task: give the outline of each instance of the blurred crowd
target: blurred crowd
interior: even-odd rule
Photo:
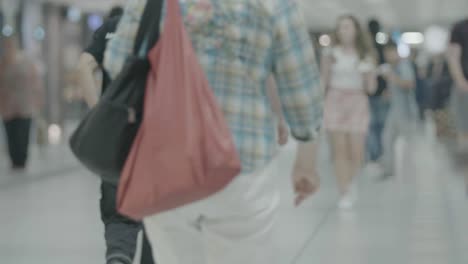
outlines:
[[[412,144],[423,138],[428,123],[435,123],[437,139],[463,161],[468,147],[468,20],[458,21],[449,34],[445,44],[436,51],[427,51],[421,42],[414,46],[409,40],[425,36],[414,33],[406,38],[386,32],[377,20],[371,20],[366,26],[354,15],[344,15],[338,18],[332,34],[321,36],[315,52],[319,51],[320,67],[314,67],[312,41],[303,41],[305,26],[295,20],[293,12],[293,17],[284,16],[285,25],[278,25],[279,38],[276,53],[260,58],[261,52],[237,55],[243,66],[256,67],[266,76],[255,76],[256,71],[250,72],[251,79],[237,76],[238,64],[227,63],[228,70],[217,74],[226,74],[228,80],[238,78],[239,83],[251,81],[250,85],[258,85],[271,93],[265,98],[256,98],[262,89],[246,92],[229,90],[218,95],[230,120],[242,120],[252,116],[265,122],[264,127],[244,120],[240,124],[250,127],[231,124],[239,143],[247,137],[253,144],[238,144],[244,168],[250,169],[273,158],[268,148],[286,144],[289,132],[299,142],[298,159],[293,175],[298,204],[318,190],[319,182],[310,161],[315,156],[309,147],[316,131],[309,131],[311,126],[322,127],[320,133],[329,143],[340,196],[338,207],[343,210],[351,210],[357,201],[356,180],[366,169],[385,181],[396,175],[395,147],[398,140],[404,141],[405,153],[411,154]],[[3,118],[12,170],[24,170],[27,165],[30,131],[34,120],[42,120],[37,114],[43,106],[44,91],[35,62],[22,52],[14,35],[3,38],[4,52],[0,62],[0,114]],[[89,46],[84,50],[75,73],[68,79],[78,88],[66,96],[83,99],[91,108],[99,102],[99,96],[119,73],[121,69],[116,70],[127,54],[121,49],[131,45],[126,43],[129,29],[120,20],[126,18],[128,23],[137,21],[131,11],[118,8],[112,11],[108,19],[96,33]],[[135,253],[137,235],[144,225],[117,213],[115,202],[118,186],[102,182],[101,214],[106,227],[107,253],[108,263],[130,263]],[[242,225],[232,227],[225,216],[220,221],[226,221],[227,231],[217,234],[229,242],[240,242],[239,237],[229,233],[243,232]],[[207,229],[226,228],[206,221],[204,214],[196,220],[200,233],[204,223]],[[227,53],[206,52],[203,66],[215,72],[222,69],[213,69],[206,62],[216,55],[228,57]],[[321,112],[322,102],[315,101],[323,91],[323,123],[306,114]],[[145,233],[144,257],[152,259],[150,242]],[[278,120],[275,143],[271,141],[273,125],[265,121]],[[243,113],[251,108],[238,106],[251,103],[262,110],[255,113]],[[272,101],[274,118],[263,108],[266,101]],[[272,60],[278,56],[270,69],[258,62]],[[207,33],[194,30],[189,33],[208,38]],[[114,31],[124,30],[119,39],[113,39]],[[260,65],[247,66],[248,56],[256,57],[250,61]],[[251,45],[257,49],[264,43],[248,43],[241,45]],[[226,98],[237,94],[246,100]],[[301,54],[305,57],[288,56],[288,52]],[[252,169],[259,178],[265,174]],[[251,41],[230,36],[236,41]],[[271,202],[265,212],[276,206]],[[253,33],[265,34],[262,28]],[[253,16],[255,10],[244,10]],[[96,78],[96,72],[100,72],[103,78]],[[295,10],[291,5],[283,10]],[[221,85],[215,91],[227,89]],[[214,240],[208,240],[207,244],[212,245]],[[245,93],[253,97],[245,99]],[[250,49],[238,49],[246,52]]]

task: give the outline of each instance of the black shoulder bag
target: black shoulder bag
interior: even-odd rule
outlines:
[[[118,183],[121,172],[137,133],[142,120],[145,89],[147,78],[150,68],[150,64],[147,58],[148,50],[154,46],[159,38],[159,25],[161,18],[162,0],[148,0],[140,23],[133,53],[127,60],[121,72],[116,78],[105,90],[100,101],[86,116],[72,136],[70,140],[71,149],[74,154],[84,166],[101,177],[105,181],[112,183]]]

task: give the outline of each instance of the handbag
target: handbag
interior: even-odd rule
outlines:
[[[159,42],[150,52],[149,56],[152,67],[147,82],[143,121],[122,173],[118,191],[117,206],[120,213],[136,220],[162,212],[180,207],[208,197],[223,189],[240,173],[240,160],[234,144],[234,141],[223,114],[193,48],[192,43],[184,27],[178,0],[167,0],[168,9],[163,33]]]
[[[142,113],[146,81],[150,66],[147,56],[149,48],[159,39],[159,26],[163,0],[149,0],[146,5],[137,36],[133,55],[127,59],[122,71],[110,85],[105,90],[98,104],[87,114],[71,137],[70,142],[71,150],[83,165],[106,181],[112,183],[118,183],[122,169],[135,138],[142,119]]]

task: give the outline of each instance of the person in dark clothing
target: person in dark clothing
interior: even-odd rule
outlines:
[[[369,97],[371,112],[371,120],[367,143],[367,149],[369,161],[373,164],[377,164],[383,153],[383,133],[389,108],[389,99],[386,93],[387,88],[387,84],[384,78],[378,76],[378,85],[376,93]],[[369,30],[371,34],[377,54],[378,64],[381,65],[385,64],[384,46],[376,41],[378,35],[381,30],[380,23],[376,20],[371,20],[369,23]]]
[[[101,216],[103,222],[105,226],[105,237],[107,248],[106,256],[107,264],[132,264],[135,256],[138,233],[143,230],[144,237],[141,264],[150,264],[154,263],[151,247],[144,231],[142,223],[134,221],[118,213],[116,207],[116,198],[118,186],[102,181],[101,188],[102,197],[100,202]],[[104,54],[107,42],[113,36],[123,12],[122,8],[114,8],[111,12],[109,17],[101,27],[94,33],[92,41],[81,56],[78,68],[78,83],[87,104],[91,107],[97,103],[99,96],[110,83],[110,79],[107,73],[102,66]],[[100,92],[93,73],[98,70],[102,70],[103,74],[102,91]]]
[[[450,74],[449,66],[444,54],[440,54],[433,56],[427,68],[428,77],[427,80],[428,95],[426,100],[425,109],[430,111],[431,116],[435,123],[437,139],[448,146],[456,142],[457,136],[454,121],[450,113],[450,99],[453,92],[453,79]]]
[[[454,26],[451,36],[451,42],[448,53],[448,60],[452,77],[455,83],[455,87],[452,98],[453,110],[455,119],[459,133],[459,137],[461,145],[468,146],[468,120],[467,116],[468,110],[468,19],[465,19]]]
[[[43,95],[44,93],[42,83],[37,65],[34,60],[25,52],[21,50],[16,36],[12,36],[3,38],[4,52],[0,61],[0,117],[4,124],[12,170],[17,171],[21,171],[26,169],[29,149],[31,124],[34,116],[39,112],[43,105]]]
[[[452,113],[458,134],[458,154],[463,164],[467,164],[468,150],[468,18],[467,18],[457,23],[454,27],[451,34],[450,45],[447,54],[450,70],[450,72],[454,82],[454,88],[452,92],[452,101],[451,99]],[[468,195],[468,168],[465,168],[466,191]]]

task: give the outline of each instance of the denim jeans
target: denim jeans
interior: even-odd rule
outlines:
[[[367,141],[367,150],[368,160],[372,162],[378,162],[383,154],[383,133],[389,109],[389,104],[388,100],[382,97],[376,97],[370,98],[371,120]]]
[[[411,146],[416,138],[420,138],[420,124],[418,121],[417,116],[413,116],[413,118],[408,118],[411,114],[403,115],[397,111],[393,108],[391,108],[388,115],[387,120],[384,131],[383,139],[384,153],[382,159],[382,163],[385,175],[389,176],[393,176],[395,172],[395,167],[396,163],[395,160],[396,154],[395,150],[397,139],[401,138],[406,141],[407,145]],[[403,151],[403,155],[407,154],[410,147],[407,146],[407,149]]]

